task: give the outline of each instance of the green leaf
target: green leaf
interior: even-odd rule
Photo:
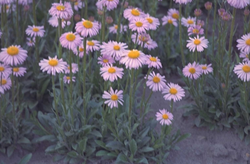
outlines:
[[[100,132],[96,130],[94,130],[90,133],[92,134],[96,136],[96,137],[100,137],[101,139],[102,136]]]
[[[67,153],[67,155],[73,158],[76,158],[79,154],[78,153],[74,151],[71,151]]]
[[[10,157],[13,153],[15,149],[16,148],[12,145],[8,147],[7,150],[7,156]]]
[[[250,142],[250,135],[247,135],[245,138],[245,143],[247,146]]]
[[[130,146],[130,150],[133,155],[135,155],[137,151],[137,144],[135,140],[133,139],[132,139],[129,146]]]
[[[113,150],[122,150],[123,148],[123,147],[122,143],[121,143],[117,141],[111,141],[107,143],[106,146],[107,147],[112,149]]]
[[[100,140],[95,140],[95,143],[105,149],[107,149],[106,145],[105,144],[105,143]]]
[[[55,149],[56,145],[52,145],[48,147],[45,149],[45,152],[48,153],[55,151]]]
[[[40,137],[33,140],[33,142],[37,143],[38,142],[48,141],[52,142],[56,140],[56,137],[53,135],[46,135],[41,137]]]
[[[104,150],[101,150],[97,152],[96,155],[96,156],[100,157],[103,156],[107,156],[108,153],[110,153]]]
[[[79,146],[82,153],[85,152],[86,148],[86,146],[88,138],[82,138],[84,139],[80,141]]]
[[[18,164],[27,164],[30,160],[32,156],[32,153],[30,153],[28,154],[22,158]]]
[[[143,148],[138,151],[141,152],[149,152],[154,151],[154,148],[150,147],[143,147]]]
[[[129,162],[127,157],[122,153],[120,153],[117,157],[116,162],[114,163],[125,162],[123,163],[128,163]]]
[[[182,135],[182,136],[177,139],[175,143],[177,143],[191,136],[191,134],[189,133],[185,134]]]
[[[250,130],[250,126],[246,126],[244,129],[244,131],[247,135],[249,130]]]
[[[30,140],[28,138],[24,137],[20,139],[17,141],[17,143],[22,144],[31,144]]]

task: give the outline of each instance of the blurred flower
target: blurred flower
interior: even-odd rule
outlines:
[[[173,19],[178,20],[179,18],[179,11],[175,9],[172,9],[172,8],[168,10],[168,16],[172,17]]]
[[[212,2],[208,2],[210,1],[206,2],[204,6],[205,6],[206,10],[211,10],[212,8]]]
[[[203,35],[204,33],[204,29],[200,27],[202,26],[197,25],[193,26],[192,26],[188,28],[188,35],[193,35],[191,34],[198,35]]]
[[[18,4],[25,5],[29,5],[27,4],[34,2],[31,0],[19,0],[18,3]]]
[[[239,78],[243,81],[245,82],[250,81],[250,61],[248,61],[246,62],[240,63],[234,67],[234,73],[237,74],[238,78]]]
[[[203,20],[197,20],[197,25],[203,27],[205,23]]]
[[[148,21],[142,18],[136,18],[132,20],[131,20],[129,24],[129,28],[133,31],[137,31],[138,33],[142,33],[144,32],[145,34],[146,30],[149,30],[149,25]]]
[[[123,14],[125,19],[128,19],[130,21],[135,19],[136,18],[140,18],[144,17],[145,14],[137,8],[127,8],[129,9],[125,9]]]
[[[77,33],[67,32],[63,34],[62,34],[60,38],[59,39],[62,46],[62,47],[72,50],[76,49],[82,42],[82,39]]]
[[[173,100],[175,102],[180,100],[185,96],[185,92],[184,89],[181,88],[178,84],[170,83],[168,84],[167,84],[166,88],[163,89],[162,93],[165,94],[164,97],[165,100],[169,100],[169,101]]]
[[[0,3],[1,4],[8,4],[13,3],[13,0],[1,0]]]
[[[75,28],[78,33],[82,35],[80,36],[87,37],[91,37],[97,35],[99,32],[99,24],[96,22],[92,22],[88,20],[82,19],[82,21],[77,23]]]
[[[116,34],[118,29],[118,25],[114,24],[113,26],[109,27],[110,34],[111,33]],[[123,31],[124,26],[122,25],[120,25],[120,33],[124,32]],[[126,31],[125,28],[124,31]]]
[[[74,17],[74,21],[77,22],[81,20],[81,16],[79,14],[75,14]]]
[[[80,44],[79,49],[78,47],[79,52],[79,56],[81,59],[84,55],[84,48],[83,44],[84,43]],[[78,53],[76,49],[74,52],[77,56],[77,52]],[[86,54],[87,56],[89,52],[88,52],[86,48]]]
[[[141,67],[142,67],[143,64],[145,64],[146,58],[145,54],[142,52],[135,49],[131,50],[129,50],[123,51],[125,52],[121,55],[122,57],[120,61],[120,63],[125,64],[126,68],[133,69],[131,68],[137,69]]]
[[[149,39],[144,46],[144,48],[147,48],[149,50],[156,49],[154,48],[158,47],[158,44],[154,41],[155,40]]]
[[[98,51],[100,48],[100,42],[96,40],[90,40],[88,41],[87,42],[86,49],[89,53],[89,50],[91,52]]]
[[[54,16],[52,16],[48,21],[50,25],[54,27],[58,27],[58,22],[59,24],[58,19],[58,18]],[[62,28],[63,28],[67,25],[68,26],[72,23],[69,21],[67,21],[63,19],[61,20],[62,24]]]
[[[201,64],[200,66],[203,74],[213,73],[211,72],[213,72],[213,68],[210,66],[213,64],[206,65],[208,64]]]
[[[74,63],[70,64],[72,65],[72,73],[77,73],[78,71],[78,64]],[[69,74],[70,72],[70,65],[68,64],[66,69],[64,70],[65,74]]]
[[[182,4],[186,4],[190,2],[192,2],[192,0],[173,0],[177,3]]]
[[[108,43],[102,42],[104,43],[100,46],[101,50],[101,54],[104,55],[109,55],[113,57],[114,58],[119,58],[119,60],[128,47],[126,44],[127,43],[123,43],[114,41],[109,41]]]
[[[184,67],[182,73],[183,71],[184,76],[192,79],[198,79],[202,73],[202,70],[200,66],[195,61],[193,64],[189,63],[188,65]]]
[[[165,109],[163,109],[161,110],[160,108],[159,112],[156,113],[156,120],[161,122],[159,123],[162,125],[169,125],[173,123],[171,122],[173,119],[173,115]]]
[[[151,67],[158,69],[162,68],[162,65],[159,58],[157,57],[153,57],[150,55],[146,55],[147,58],[146,63],[148,66],[148,68],[153,68]]]
[[[11,70],[13,70],[13,75],[17,77],[19,77],[24,76],[24,75],[26,72],[26,68],[22,67],[15,67]]]
[[[104,67],[105,66],[111,65],[116,62],[115,61],[110,55],[103,54],[105,55],[103,55],[99,57],[98,58],[98,64],[100,64]]]
[[[218,8],[218,13],[220,16],[224,16],[222,15],[226,12],[224,8],[220,8],[219,10]]]
[[[0,32],[0,39],[2,35],[1,29]]]
[[[0,83],[0,92],[3,93],[5,92],[3,91],[6,91],[10,89],[12,84],[11,83],[11,79],[8,77],[2,76],[2,79],[0,79],[1,80]]]
[[[173,25],[176,27],[178,26],[176,19],[175,19],[170,16],[164,16],[162,19],[162,25],[168,24]]]
[[[96,4],[97,8],[101,10],[103,10],[103,7],[107,7],[105,8],[109,11],[114,9],[117,8],[119,1],[120,0],[98,0]]]
[[[150,89],[155,92],[156,91],[162,91],[166,86],[166,85],[165,82],[166,84],[165,76],[161,76],[159,73],[155,74],[155,72],[151,72],[148,77],[146,84]]]
[[[201,52],[205,49],[203,48],[207,48],[208,47],[208,43],[209,43],[207,39],[205,39],[205,37],[198,38],[200,37],[197,35],[198,36],[193,38],[189,37],[190,40],[187,41],[188,43],[186,47],[190,49],[189,50],[194,52],[196,50],[199,52]]]
[[[243,52],[245,51],[241,51],[240,54],[240,56],[238,57],[243,58],[243,62],[245,62],[249,61],[249,53]]]
[[[124,73],[123,72],[123,68],[120,68],[110,65],[106,66],[105,66],[101,68],[100,69],[100,73],[101,75],[105,81],[109,80],[109,81],[113,82],[119,78],[121,79]]]
[[[181,24],[185,26],[186,27],[194,26],[196,21],[196,18],[188,17],[187,19],[183,17],[182,16],[181,23]]]
[[[83,6],[84,8],[85,4],[80,1],[82,0],[76,0],[78,1],[74,2],[74,10],[79,11],[77,10],[82,9]]]
[[[0,63],[0,79],[1,77],[2,76],[9,77],[9,76],[12,72],[12,68],[7,65],[3,64]]]
[[[109,24],[113,23],[113,18],[111,16],[107,16],[106,19],[106,23]]]
[[[2,61],[4,63],[12,66],[22,64],[25,60],[27,57],[27,51],[21,48],[21,46],[17,45],[13,45],[6,48],[2,48],[2,52],[0,54],[0,61]]]
[[[128,2],[126,1],[125,0],[123,7],[126,9],[128,6]]]
[[[68,76],[64,75],[63,80],[65,84],[70,84],[70,76]],[[75,78],[76,77],[72,76],[72,82],[75,82]]]
[[[250,13],[249,9],[245,8],[244,13],[245,16],[248,16]]]
[[[224,21],[228,21],[232,19],[232,18],[231,14],[230,14],[226,12],[224,12],[222,16],[221,16]]]
[[[13,11],[15,12],[16,10],[16,5],[15,4],[11,4],[10,3],[3,5],[5,9],[6,7],[6,13],[9,13]],[[1,14],[2,5],[0,5],[0,12]]]
[[[52,6],[49,11],[49,14],[58,18],[62,19],[66,19],[73,16],[73,11],[70,3],[68,2],[64,2],[64,4],[62,3],[52,3]]]
[[[237,41],[238,42],[237,46],[238,50],[243,51],[249,54],[250,52],[250,33],[243,35],[240,40],[239,38]]]
[[[61,59],[58,60],[56,55],[54,58],[49,57],[49,59],[44,59],[40,61],[39,65],[41,68],[42,72],[47,72],[49,74],[56,75],[56,73],[63,73],[67,68],[67,63],[65,62]]]
[[[148,42],[151,38],[149,34],[145,33],[138,34],[138,35],[137,37],[137,33],[133,33],[135,34],[132,34],[131,38],[133,42],[139,44],[137,45],[144,46],[142,45],[147,43],[145,42]]]
[[[28,37],[27,40],[27,42],[26,42],[29,47],[35,46],[35,39],[30,37]]]
[[[201,9],[195,9],[194,11],[194,15],[197,17],[201,16],[202,14],[202,13]]]
[[[111,87],[109,92],[105,91],[104,90],[104,94],[102,96],[103,99],[108,99],[103,103],[108,104],[109,107],[111,108],[116,107],[116,108],[118,107],[118,103],[122,105],[123,105],[123,91],[121,90],[117,91],[119,90],[115,90],[115,92]]]
[[[26,32],[27,35],[31,37],[37,37],[35,36],[42,37],[44,36],[44,33],[45,31],[43,26],[38,26],[32,25],[34,26],[28,26],[28,27],[25,32]]]
[[[159,19],[151,16],[148,14],[147,15],[146,13],[145,18],[148,22],[148,26],[150,30],[156,30],[160,24]]]
[[[240,9],[244,8],[250,4],[250,1],[248,0],[227,0],[227,1],[232,7]]]

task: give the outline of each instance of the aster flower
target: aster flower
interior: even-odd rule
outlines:
[[[250,33],[247,34],[242,36],[240,40],[239,38],[237,41],[238,42],[237,46],[238,50],[243,51],[247,53],[250,53]]]
[[[203,27],[205,24],[206,23],[202,20],[197,20],[196,22],[197,24],[195,25]]]
[[[159,112],[156,113],[156,120],[161,122],[159,123],[162,125],[169,125],[173,123],[171,122],[173,119],[173,115],[165,109],[163,109],[161,110],[160,108]]]
[[[146,43],[147,42],[151,39],[150,35],[146,33],[142,33],[138,34],[138,37],[136,33],[135,33],[133,34],[132,34],[131,38],[134,43],[136,43],[142,47],[144,43],[145,45]],[[137,39],[137,43],[136,41]]]
[[[159,73],[155,74],[155,72],[153,72],[149,74],[148,79],[146,83],[147,86],[155,92],[156,91],[162,91],[166,86],[165,82],[166,84],[165,76],[161,76]]]
[[[227,0],[227,1],[231,6],[235,8],[242,9],[246,7],[250,4],[250,1],[248,0]]]
[[[17,5],[13,4],[7,3],[9,4],[5,4],[6,12],[6,13],[10,13],[11,12],[16,11],[16,6]],[[1,12],[2,4],[1,6],[0,4],[0,14]]]
[[[91,37],[97,35],[99,32],[99,24],[96,22],[92,22],[88,20],[82,19],[82,21],[77,23],[75,28],[77,33],[81,34],[81,36],[86,37]]]
[[[103,78],[105,81],[109,80],[109,81],[113,82],[119,78],[121,79],[123,75],[123,68],[120,68],[110,65],[106,66],[105,66],[101,68],[100,69],[100,73]]]
[[[143,64],[145,64],[146,58],[145,54],[140,51],[139,51],[135,49],[131,50],[128,50],[124,51],[123,55],[122,53],[122,59],[121,57],[120,63],[125,64],[126,68],[133,69],[131,68],[137,69],[141,67],[142,67]]]
[[[245,51],[241,51],[240,54],[240,56],[238,57],[243,58],[243,62],[245,62],[249,61],[249,53],[243,52]]]
[[[149,25],[148,21],[142,18],[136,18],[132,20],[131,20],[129,24],[129,28],[133,31],[137,31],[139,33],[145,33],[147,29],[148,31],[149,29]]]
[[[78,53],[77,49],[73,50],[74,54],[78,55],[80,56],[78,57],[82,58],[84,55],[84,48],[83,44],[84,43],[80,44],[79,49],[78,47],[79,53],[79,55]],[[86,48],[86,54],[87,56],[89,52],[88,52]]]
[[[115,61],[110,55],[103,54],[105,55],[103,55],[99,57],[98,58],[98,64],[102,65],[103,67],[106,66],[111,65],[116,62]]]
[[[35,39],[30,37],[28,37],[27,40],[27,42],[26,42],[29,47],[31,47],[35,46]]]
[[[54,27],[58,27],[58,22],[59,24],[58,19],[58,18],[54,16],[52,16],[48,21],[50,25]],[[62,21],[62,28],[63,28],[67,25],[68,27],[71,23],[72,22],[62,19],[61,23]]]
[[[144,43],[144,48],[147,48],[149,50],[156,49],[154,48],[158,47],[158,44],[153,40],[151,39],[147,41],[145,45]]]
[[[22,64],[25,60],[27,57],[27,51],[23,49],[18,45],[13,45],[6,48],[2,48],[2,52],[0,54],[0,61],[2,61],[4,63],[12,66]]]
[[[79,11],[77,10],[81,9],[83,9],[81,8],[85,6],[84,2],[83,4],[81,0],[76,0],[78,1],[74,2],[74,10]]]
[[[0,62],[0,78],[2,76],[6,77],[10,77],[9,76],[12,72],[11,66],[10,68],[8,65],[2,64]]]
[[[144,17],[145,14],[137,8],[127,8],[129,9],[125,9],[123,14],[125,19],[128,19],[130,21],[135,19],[136,18],[140,18]]]
[[[72,73],[77,73],[78,71],[78,64],[74,63],[70,64],[72,65]],[[71,73],[70,72],[70,65],[68,64],[66,69],[63,71],[67,74]]]
[[[208,43],[209,43],[207,39],[205,39],[205,37],[198,38],[200,37],[198,36],[193,38],[189,37],[190,40],[187,41],[188,43],[186,47],[190,49],[189,50],[194,52],[196,50],[199,52],[201,52],[205,49],[203,48],[207,48],[208,47]]]
[[[64,75],[63,80],[65,84],[70,84],[70,76],[68,76]],[[72,76],[72,82],[75,82],[75,78],[76,77]]]
[[[13,3],[13,0],[1,0],[0,3],[1,4],[9,4]]]
[[[6,91],[10,89],[12,84],[11,83],[11,79],[8,77],[2,76],[2,79],[0,79],[1,80],[0,83],[0,92],[4,93],[4,91]]]
[[[43,26],[38,26],[32,25],[34,26],[28,26],[28,27],[25,32],[26,32],[27,35],[31,37],[37,37],[35,36],[42,37],[44,36],[44,33],[45,31]]]
[[[100,46],[101,50],[101,54],[103,55],[106,54],[104,55],[109,55],[116,59],[120,59],[121,57],[128,47],[125,43],[118,42],[114,41],[110,41],[107,43],[103,42],[103,45]]]
[[[239,78],[243,81],[246,82],[250,81],[250,61],[248,61],[246,62],[240,63],[234,67],[234,73],[237,74],[238,78]]]
[[[62,47],[72,50],[76,49],[82,42],[82,39],[77,33],[67,32],[63,34],[62,35],[59,40],[60,40],[60,42],[62,46]]]
[[[86,50],[91,52],[98,51],[99,51],[100,47],[100,42],[96,40],[89,40],[88,42],[87,40]]]
[[[195,62],[193,64],[189,63],[188,65],[184,67],[182,73],[183,71],[184,76],[192,79],[198,79],[202,73],[202,70],[199,64]]]
[[[202,26],[197,25],[193,26],[190,26],[188,29],[188,35],[194,35],[192,34],[197,35],[203,35],[204,33],[204,29],[200,27]]]
[[[118,25],[114,24],[113,26],[109,27],[110,34],[111,33],[116,34],[118,29]],[[124,33],[122,32],[126,31],[126,26],[120,25],[120,33]]]
[[[49,14],[58,18],[63,19],[67,19],[73,16],[73,11],[70,3],[68,2],[64,2],[64,4],[62,3],[52,3],[52,6],[49,11]]]
[[[17,77],[21,77],[24,76],[25,72],[26,74],[26,68],[22,67],[15,67],[11,70],[13,70],[13,75]]]
[[[117,8],[119,1],[120,0],[98,0],[98,2],[96,4],[97,8],[101,10],[103,10],[103,7],[107,7],[105,8],[109,11],[114,9]]]
[[[56,73],[63,73],[67,68],[67,63],[65,62],[61,59],[58,60],[56,55],[54,58],[49,57],[49,59],[44,59],[40,61],[39,65],[41,68],[42,72],[47,72],[49,74],[56,75]]]
[[[172,17],[173,19],[178,20],[179,18],[179,11],[175,9],[172,9],[172,8],[168,10],[168,16]]]
[[[146,55],[147,58],[146,63],[148,66],[148,68],[153,68],[151,67],[158,69],[162,68],[162,65],[159,58],[157,57],[153,57],[150,55]]]
[[[182,4],[186,4],[190,2],[192,2],[192,0],[173,0],[177,3]]]
[[[169,25],[174,25],[176,28],[178,25],[176,19],[175,19],[170,16],[164,16],[162,19],[162,25],[171,24]]]
[[[196,21],[196,18],[189,17],[187,18],[182,17],[181,22],[181,24],[185,26],[186,27],[194,26]]]
[[[116,107],[116,108],[118,107],[118,103],[122,105],[123,105],[123,92],[121,89],[120,91],[116,90],[114,91],[111,87],[109,92],[105,91],[104,90],[104,94],[102,96],[103,99],[108,99],[103,103],[108,104],[109,107],[112,108]]]
[[[148,22],[148,26],[150,30],[156,30],[160,24],[159,19],[151,16],[148,14],[147,15],[146,13],[145,18]]]
[[[164,99],[167,100],[171,101],[172,99],[175,102],[180,100],[185,96],[185,92],[184,89],[181,88],[178,84],[170,83],[168,84],[167,84],[166,88],[164,88],[162,92],[164,95]]]
[[[205,74],[212,73],[213,72],[213,68],[210,66],[213,64],[206,65],[208,64],[204,64],[200,65],[200,66],[202,70],[202,73]]]

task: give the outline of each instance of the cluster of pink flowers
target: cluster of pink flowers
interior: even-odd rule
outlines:
[[[208,64],[201,64],[194,62],[192,64],[190,63],[186,66],[184,67],[182,73],[183,71],[184,76],[195,80],[199,78],[202,74],[206,74],[214,72],[213,71],[212,64],[206,65]]]

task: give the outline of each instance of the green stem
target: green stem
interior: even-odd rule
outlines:
[[[16,116],[15,101],[14,103],[15,97],[15,81],[13,73],[13,72],[12,70],[11,78],[12,88],[11,86],[12,92],[12,115],[14,130],[14,140],[18,139],[16,137],[16,131],[17,127],[16,120]]]
[[[102,17],[102,21],[101,34],[102,32],[101,37],[101,44],[104,40],[105,42],[105,19],[106,9],[104,6],[104,9]]]
[[[88,15],[88,0],[85,0],[85,11],[84,18],[87,19]]]
[[[37,2],[36,4],[35,0],[33,0],[32,6],[33,10],[33,17],[34,25],[36,26],[37,25],[36,12],[36,6]]]
[[[215,45],[214,47],[215,43],[214,44],[215,41],[214,37],[215,35],[215,29],[217,22],[216,21],[217,17],[216,12],[217,14],[217,0],[214,0],[215,8],[214,6],[214,11],[213,26],[212,41],[212,54],[213,54],[215,50]]]
[[[87,74],[86,65],[86,59],[87,57],[86,52],[86,48],[87,36],[86,38],[85,36],[83,45],[84,47],[84,54],[82,62],[83,62],[83,98],[84,110],[85,124],[84,122],[85,126],[87,122],[86,123],[87,117],[87,109],[86,94],[86,85],[85,87],[86,83],[86,72]]]
[[[61,38],[62,32],[62,21],[59,17],[58,20],[58,34],[57,38],[58,36],[57,41],[59,41],[60,36]],[[57,47],[59,47],[58,54],[58,58],[61,59],[62,57],[62,47],[60,43],[59,42],[59,46]]]
[[[246,113],[247,121],[249,126],[249,113],[247,112],[248,110],[246,109],[250,109],[248,107],[248,92],[247,88],[248,90],[247,83],[248,82],[244,82],[244,92],[243,90],[244,96],[245,106],[245,110],[244,110]]]
[[[121,18],[124,8],[124,6],[125,0],[123,0],[121,4],[121,7],[119,15],[118,23],[117,27],[118,25],[117,31],[116,40],[118,43],[119,39],[120,31],[121,25],[120,27],[121,22]]]
[[[141,115],[141,119],[143,114],[141,114],[145,112],[143,112],[143,108],[142,107],[145,96],[146,84],[147,79],[148,81],[148,76],[151,71],[151,69],[148,69],[148,70],[145,81],[143,88],[142,101],[141,99],[140,108],[141,112],[140,110]]]
[[[134,69],[131,69],[130,73],[131,73],[130,83],[130,87],[129,100],[129,128],[131,128],[131,124],[132,110],[133,102],[132,95],[134,87],[133,88],[134,74]]]
[[[173,99],[171,99],[171,105],[170,103],[171,113],[173,113]]]
[[[185,58],[183,50],[182,39],[182,32],[181,19],[182,15],[181,14],[181,3],[179,6],[179,39],[181,52],[182,64],[183,68],[185,65]]]
[[[172,6],[173,0],[170,0],[170,8],[172,8]]]
[[[72,51],[70,50],[69,54],[69,58],[70,72],[70,111],[71,117],[72,125],[74,125],[74,118],[73,109],[74,109],[72,105],[73,97],[73,89],[72,74]]]
[[[19,7],[18,0],[16,0],[16,34],[17,40],[17,44],[20,44],[20,40],[19,31],[19,22],[18,21],[19,17],[17,16],[19,16],[19,12],[18,11]]]
[[[60,122],[59,115],[57,105],[57,99],[56,95],[55,86],[54,75],[52,75],[52,85],[53,89],[54,101],[55,110],[56,114],[56,118],[59,124],[60,126],[61,124],[61,120]]]

